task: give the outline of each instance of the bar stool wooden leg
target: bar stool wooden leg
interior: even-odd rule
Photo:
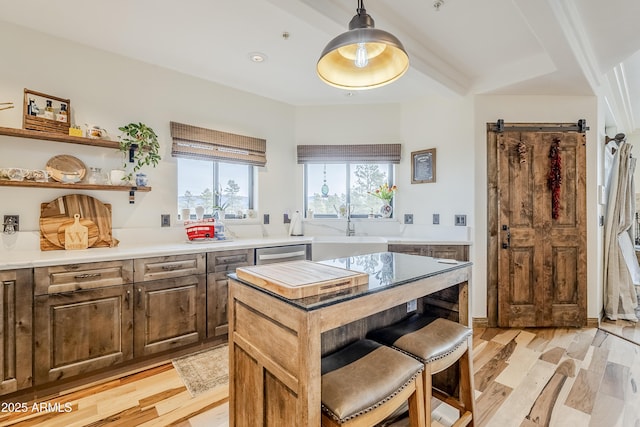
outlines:
[[[424,400],[424,390],[423,377],[422,374],[415,377],[415,391],[409,399],[409,407],[410,427],[426,427],[426,417],[425,408],[423,404]]]

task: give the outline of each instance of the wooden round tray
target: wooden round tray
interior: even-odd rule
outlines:
[[[86,167],[80,159],[70,155],[57,155],[48,160],[46,165],[46,169],[52,179],[58,182],[77,182],[82,180],[86,174]],[[70,181],[64,179],[64,175],[78,176],[77,178]]]

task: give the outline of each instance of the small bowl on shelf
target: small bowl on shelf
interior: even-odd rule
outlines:
[[[47,171],[45,170],[26,170],[25,176],[24,179],[26,180],[38,182],[47,182],[49,177]]]
[[[26,170],[21,168],[8,168],[7,171],[7,175],[10,181],[23,181],[24,179]]]

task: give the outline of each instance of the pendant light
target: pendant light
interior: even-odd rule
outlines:
[[[374,21],[364,8],[363,0],[359,0],[356,14],[349,23],[349,30],[330,41],[323,51],[317,64],[317,73],[324,82],[335,87],[351,90],[359,90],[370,89],[383,86],[396,80],[407,71],[409,64],[409,58],[401,42],[393,35],[385,31],[374,28]]]

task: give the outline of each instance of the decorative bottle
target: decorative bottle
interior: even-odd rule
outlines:
[[[68,119],[67,104],[63,103],[62,102],[60,110],[56,115],[56,120],[59,122],[67,123]]]
[[[52,106],[52,101],[50,100],[46,100],[46,105],[44,113],[44,118],[52,120],[55,120],[55,116],[53,107]]]

